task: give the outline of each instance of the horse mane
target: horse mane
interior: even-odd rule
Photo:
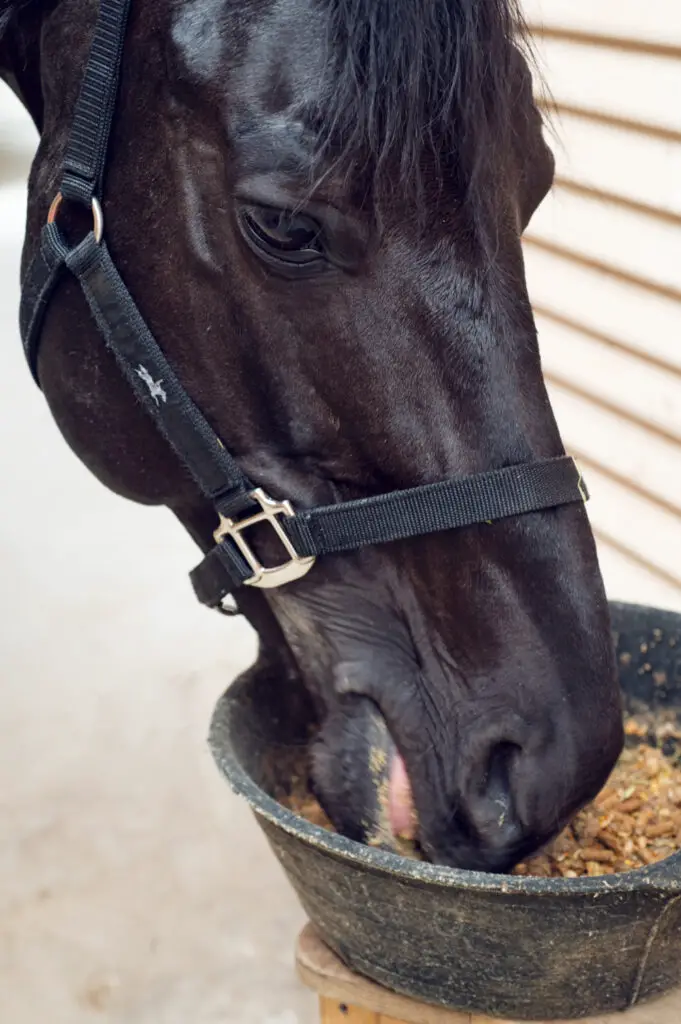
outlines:
[[[0,38],[9,23],[9,22],[14,12],[15,4],[15,0],[0,0]]]
[[[465,195],[480,199],[486,173],[509,140],[513,127],[518,89],[519,51],[531,59],[528,35],[518,0],[318,0],[327,13],[328,60],[333,69],[331,89],[324,102],[320,125],[324,133],[320,152],[338,168],[371,167],[375,187],[382,183],[394,192],[397,187],[414,199],[423,192],[423,158],[427,150],[441,170],[443,164],[454,170]]]

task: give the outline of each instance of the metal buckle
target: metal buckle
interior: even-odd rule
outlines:
[[[213,534],[217,545],[228,535],[237,546],[253,573],[252,577],[244,581],[246,585],[265,589],[276,588],[305,576],[312,567],[316,560],[314,556],[299,556],[279,521],[278,516],[292,517],[296,514],[288,501],[278,502],[269,497],[261,488],[252,491],[250,497],[260,505],[261,511],[238,521],[220,515],[220,524]],[[283,564],[269,568],[262,565],[243,536],[244,531],[261,522],[269,523],[290,558]]]

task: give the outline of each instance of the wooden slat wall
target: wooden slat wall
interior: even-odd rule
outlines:
[[[568,449],[581,458],[593,495],[589,511],[599,545],[601,563],[611,596],[681,608],[681,3],[668,0],[524,0],[550,97],[538,81],[538,93],[551,118],[550,139],[557,158],[556,188],[534,217],[524,242],[528,281],[538,324],[543,361],[552,401]]]
[[[550,29],[571,29],[583,33],[592,33],[607,37],[621,37],[641,43],[651,43],[655,45],[681,45],[681,19],[676,0],[523,0],[523,6],[527,19],[534,25],[543,25]]]

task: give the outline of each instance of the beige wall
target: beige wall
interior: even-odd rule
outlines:
[[[551,109],[553,146],[558,162],[556,187],[530,224],[525,247],[530,292],[537,316],[544,365],[553,403],[568,448],[582,458],[593,496],[589,511],[598,537],[602,564],[611,595],[681,608],[681,3],[663,0],[526,0],[525,11],[531,24],[547,89],[538,82],[538,92]]]

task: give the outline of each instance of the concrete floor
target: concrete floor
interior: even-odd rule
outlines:
[[[0,477],[3,482],[0,521],[0,674],[0,1024],[84,1024],[91,1021],[138,1024],[313,1024],[315,999],[295,981],[292,948],[304,916],[249,812],[220,779],[206,748],[205,737],[213,705],[233,676],[252,659],[255,643],[248,627],[201,610],[191,594],[187,574],[198,553],[168,513],[136,507],[110,494],[89,475],[65,445],[25,367],[17,330],[19,251],[23,236],[26,173],[35,143],[34,134],[6,88],[0,84],[0,362]]]
[[[0,1024],[82,1024],[92,1022],[139,1024],[313,1024],[316,1001],[294,980],[293,943],[304,916],[247,808],[232,795],[215,770],[204,741],[216,697],[254,654],[253,636],[245,626],[202,611],[192,597],[186,575],[198,553],[165,511],[138,508],[106,492],[67,449],[25,367],[17,330],[19,252],[23,236],[26,173],[35,144],[35,135],[8,91],[0,86],[0,374],[3,384],[0,411],[0,478],[3,482],[0,521],[0,607],[2,626],[0,653]],[[612,596],[681,607],[679,595],[607,550],[603,565]],[[621,517],[621,502],[612,498],[607,516]]]

